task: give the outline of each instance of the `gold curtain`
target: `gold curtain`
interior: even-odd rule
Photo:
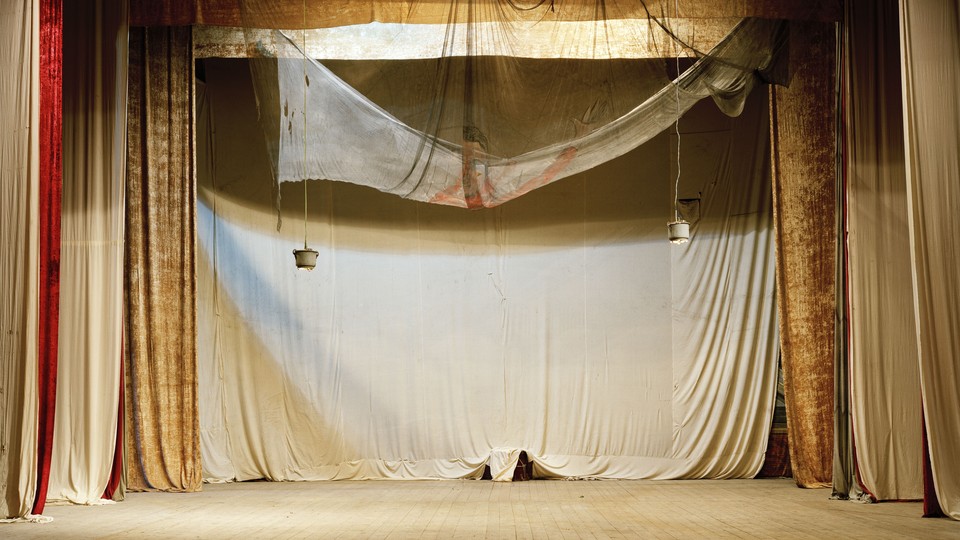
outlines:
[[[202,483],[197,402],[195,235],[195,194],[193,144],[193,68],[191,28],[131,28],[129,59],[125,282],[125,338],[126,412],[128,488],[132,490],[198,491]]]
[[[835,79],[836,37],[833,23],[795,23],[791,28],[791,79],[789,87],[771,87],[771,112],[778,305],[790,456],[795,482],[802,487],[828,487],[831,483],[833,451],[834,342],[836,234],[835,213],[836,198]]]

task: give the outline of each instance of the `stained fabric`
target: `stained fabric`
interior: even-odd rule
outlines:
[[[950,1],[920,2],[904,0],[900,4],[900,34],[908,218],[920,380],[932,477],[941,508],[950,517],[960,520],[960,474],[955,454],[960,445],[960,394],[957,390],[960,386],[960,321],[960,272],[956,263],[960,258],[960,222],[956,210],[960,205],[960,158],[957,153],[960,143],[960,105],[956,98],[960,91],[960,66],[956,61],[960,53],[960,6]]]
[[[904,157],[900,67],[898,8],[895,1],[880,2],[852,2],[848,35],[846,100],[847,176],[850,330],[850,380],[852,423],[860,478],[866,490],[878,500],[921,499],[921,402],[910,259],[904,256],[910,249]]]
[[[40,20],[39,63],[40,118],[39,203],[37,218],[40,222],[39,235],[39,328],[38,401],[39,405],[37,489],[33,513],[42,514],[48,486],[55,432],[55,413],[57,394],[61,251],[60,247],[61,227],[62,171],[62,109],[61,105],[62,69],[62,41],[63,19],[61,1],[39,1]]]
[[[794,479],[801,487],[827,487],[831,485],[833,449],[834,342],[835,268],[836,143],[834,121],[836,109],[834,95],[836,40],[833,25],[821,23],[801,23],[790,26],[791,79],[788,87],[771,87],[771,123],[777,127],[773,132],[772,155],[776,236],[778,308],[790,455]]]
[[[139,26],[154,26],[199,24],[223,26],[241,26],[248,18],[258,18],[261,28],[300,28],[304,26],[303,5],[307,9],[306,27],[315,28],[366,24],[371,22],[425,24],[445,23],[449,17],[449,6],[454,3],[464,10],[470,3],[496,5],[495,0],[482,0],[451,2],[425,2],[421,0],[408,0],[385,2],[378,0],[313,0],[288,2],[220,0],[178,0],[159,2],[148,0],[133,0],[131,4],[131,24]],[[756,17],[776,19],[839,21],[844,13],[840,0],[819,0],[801,3],[772,0],[744,2],[737,0],[683,0],[680,4],[682,16],[691,18]],[[593,0],[528,0],[530,1],[499,2],[506,7],[512,5],[532,18],[586,19],[602,17],[607,9],[616,11],[630,18],[646,17],[647,10],[657,16],[675,10],[676,0],[646,0],[642,2],[618,0],[607,0],[601,4]]]
[[[63,171],[64,175],[61,258],[62,271],[59,364],[57,386],[57,409],[48,498],[82,504],[99,503],[109,478],[116,448],[122,339],[124,168],[126,156],[126,14],[122,2],[106,1],[93,4],[69,4],[65,6],[63,102]]]
[[[276,38],[278,58],[252,61],[260,114],[278,182],[327,179],[356,183],[415,200],[471,208],[496,206],[570,175],[589,169],[623,154],[667,128],[696,102],[710,95],[727,114],[738,115],[746,95],[764,79],[771,80],[783,43],[784,23],[755,19],[741,21],[724,40],[671,82],[661,63],[626,62],[612,58],[608,44],[635,39],[634,31],[648,23],[634,21],[635,27],[609,27],[606,20],[585,30],[552,27],[543,22],[524,28],[505,16],[499,24],[487,27],[471,22],[485,12],[483,8],[469,9],[465,20],[451,20],[441,50],[425,76],[381,74],[381,79],[394,83],[385,103],[376,103],[320,63],[301,58],[302,50],[295,42]],[[560,58],[548,63],[523,59],[529,32],[546,25]],[[514,56],[490,56],[495,42]],[[462,38],[463,50],[455,45]]]
[[[130,32],[127,136],[125,254],[125,346],[127,458],[128,489],[137,490],[197,491],[201,486],[201,475],[197,407],[194,240],[195,236],[195,200],[193,152],[193,64],[190,28],[132,29]]]
[[[296,271],[290,251],[303,241],[303,182],[281,183],[282,228],[276,229],[270,156],[258,135],[254,92],[244,61],[207,60],[198,105],[198,344],[204,477],[211,481],[391,478],[479,478],[486,463],[506,478],[520,449],[527,452],[538,476],[622,478],[721,478],[754,476],[761,466],[771,418],[776,380],[776,334],[766,106],[761,94],[748,103],[741,118],[729,119],[705,102],[680,123],[683,171],[679,189],[693,226],[693,241],[682,247],[667,243],[664,224],[670,215],[676,141],[665,133],[623,158],[548,186],[497,208],[473,212],[410,201],[347,183],[307,182],[308,242],[321,252],[316,271]]]
[[[4,450],[0,455],[0,519],[28,517],[33,507],[37,484],[38,404],[37,400],[38,384],[39,235],[39,207],[40,175],[39,170],[40,114],[39,99],[40,31],[39,2],[25,0],[0,4],[0,127],[3,134],[0,138],[0,331],[0,443]]]

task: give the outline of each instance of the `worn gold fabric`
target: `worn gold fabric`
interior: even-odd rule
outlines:
[[[130,44],[125,279],[126,283],[125,318],[126,417],[129,490],[197,491],[202,487],[197,406],[194,248],[195,244],[195,199],[193,149],[193,76],[191,30],[187,28],[135,29],[130,32]]]
[[[463,11],[474,5],[485,6],[500,4],[505,10],[510,5],[504,0],[426,0],[315,0],[278,2],[274,0],[176,0],[161,2],[153,0],[131,0],[131,24],[144,26],[201,24],[223,26],[241,26],[245,16],[262,20],[261,28],[299,28],[304,26],[304,5],[307,13],[305,27],[316,28],[381,22],[388,23],[430,24],[447,22],[452,5]],[[754,17],[805,20],[836,21],[842,16],[842,2],[838,0],[817,0],[806,2],[785,2],[781,0],[762,0],[747,2],[736,0],[684,0],[680,3],[681,16],[693,18]],[[604,3],[593,0],[550,0],[546,2],[527,0],[512,3],[518,6],[517,12],[532,17],[542,17],[531,7],[548,5],[548,16],[560,20],[591,20],[604,17],[606,10],[626,9],[631,18],[647,16],[643,4],[634,0],[608,0]],[[659,16],[675,9],[675,0],[646,0],[646,5],[652,15]]]
[[[791,26],[791,81],[788,88],[771,87],[772,156],[776,242],[778,305],[790,454],[795,481],[801,487],[829,487],[832,473],[833,439],[835,260],[836,146],[834,126],[835,105],[834,94],[836,43],[834,25],[825,23],[802,23]]]

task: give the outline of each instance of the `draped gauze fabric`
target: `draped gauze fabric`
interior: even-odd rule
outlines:
[[[196,368],[195,231],[195,199],[193,149],[193,83],[194,74],[190,28],[130,29],[126,188],[125,341],[126,410],[128,489],[137,490],[197,491],[201,486]]]
[[[791,24],[791,79],[788,88],[771,86],[772,155],[776,236],[778,308],[790,455],[794,479],[801,487],[829,487],[832,475],[833,439],[835,262],[836,146],[834,127],[834,94],[836,39],[833,25],[821,23]]]
[[[54,433],[58,362],[58,331],[60,288],[60,251],[62,172],[62,36],[63,20],[61,0],[43,0],[39,6],[40,35],[39,40],[39,205],[37,218],[39,222],[39,321],[38,386],[37,399],[39,404],[38,427],[37,485],[33,513],[42,514],[48,483]]]
[[[618,157],[660,133],[699,100],[710,95],[727,114],[738,115],[748,92],[763,78],[769,78],[783,44],[784,22],[755,19],[744,20],[717,46],[671,83],[661,62],[645,63],[610,58],[610,42],[636,39],[637,28],[650,23],[635,21],[635,26],[615,27],[597,23],[586,30],[553,30],[558,58],[551,62],[522,58],[526,34],[546,23],[523,26],[505,18],[503,23],[487,26],[472,23],[470,9],[466,21],[451,21],[443,46],[422,77],[392,78],[393,87],[375,102],[318,62],[297,59],[300,45],[276,37],[278,59],[260,59],[252,63],[260,114],[278,182],[326,178],[364,185],[415,200],[471,208],[496,206],[550,183]],[[494,42],[514,56],[490,56]],[[377,80],[365,93],[377,92],[385,81]],[[592,45],[581,51],[582,41]]]
[[[411,201],[339,181],[280,184],[283,228],[276,229],[271,160],[259,136],[255,97],[245,60],[205,60],[198,112],[198,344],[204,477],[210,481],[396,478],[479,478],[486,462],[505,480],[520,449],[528,452],[538,476],[621,478],[725,478],[754,476],[761,466],[774,403],[777,347],[766,103],[761,92],[748,102],[741,118],[729,119],[705,101],[680,122],[683,177],[679,189],[694,232],[691,243],[678,247],[666,242],[664,224],[671,214],[677,140],[664,133],[623,157],[495,208],[472,212]],[[304,187],[310,208],[306,237],[321,253],[314,272],[296,271],[290,250],[302,242]]]
[[[955,458],[960,442],[960,297],[960,219],[956,210],[960,207],[960,102],[957,98],[960,93],[960,7],[954,0],[922,1],[902,0],[900,6],[901,54],[908,217],[920,379],[933,480],[941,508],[950,517],[960,520],[960,462]]]
[[[904,157],[900,67],[898,8],[896,0],[874,1],[851,1],[847,47],[846,108],[849,305],[849,352],[852,425],[860,480],[866,490],[878,500],[920,499],[922,495],[921,401],[910,258],[903,256],[910,251]]]
[[[63,137],[64,176],[61,266],[62,270],[60,340],[55,431],[48,499],[90,504],[100,501],[111,472],[117,435],[122,340],[124,167],[125,163],[127,39],[125,11],[121,2],[104,0],[91,4],[65,4],[64,63],[64,124]]]
[[[28,517],[33,506],[37,482],[38,403],[38,373],[39,227],[39,116],[39,2],[23,0],[0,3],[0,144],[0,378],[0,444],[3,448],[0,456],[0,519]]]
[[[471,3],[487,5],[501,4],[507,8],[511,3],[504,0],[453,0],[308,0],[304,2],[297,0],[279,2],[275,0],[169,0],[162,2],[151,0],[131,0],[131,24],[139,26],[182,25],[198,24],[241,27],[246,19],[256,18],[261,28],[315,28],[366,24],[373,22],[417,24],[443,24],[449,20],[449,5],[454,4],[465,10]],[[682,0],[679,4],[682,16],[691,18],[756,17],[776,19],[838,21],[842,15],[842,3],[838,0],[818,0],[802,2],[785,2],[781,0]],[[677,0],[606,0],[599,6],[597,0],[512,1],[533,17],[564,20],[602,17],[609,10],[628,18],[642,18],[648,16],[643,3],[657,17],[676,9]],[[304,24],[304,5],[307,13]]]

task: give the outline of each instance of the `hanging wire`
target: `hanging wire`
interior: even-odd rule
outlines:
[[[675,128],[677,144],[677,173],[675,182],[674,221],[680,221],[679,204],[679,184],[681,173],[681,163],[679,122],[680,118],[680,88],[679,84],[680,76],[680,55],[682,51],[681,42],[675,38],[674,43],[676,47],[676,78],[674,82],[676,93],[676,115]],[[675,0],[675,20],[679,18],[679,0]]]
[[[306,32],[306,0],[303,0],[303,23],[301,31],[302,35],[303,53],[303,59],[302,63],[303,69],[304,86],[303,99],[303,158],[304,176],[303,180],[304,194],[304,249],[307,249],[308,202],[307,195],[307,180],[306,176],[307,156],[307,95],[309,84],[309,80],[307,77],[307,55]]]

